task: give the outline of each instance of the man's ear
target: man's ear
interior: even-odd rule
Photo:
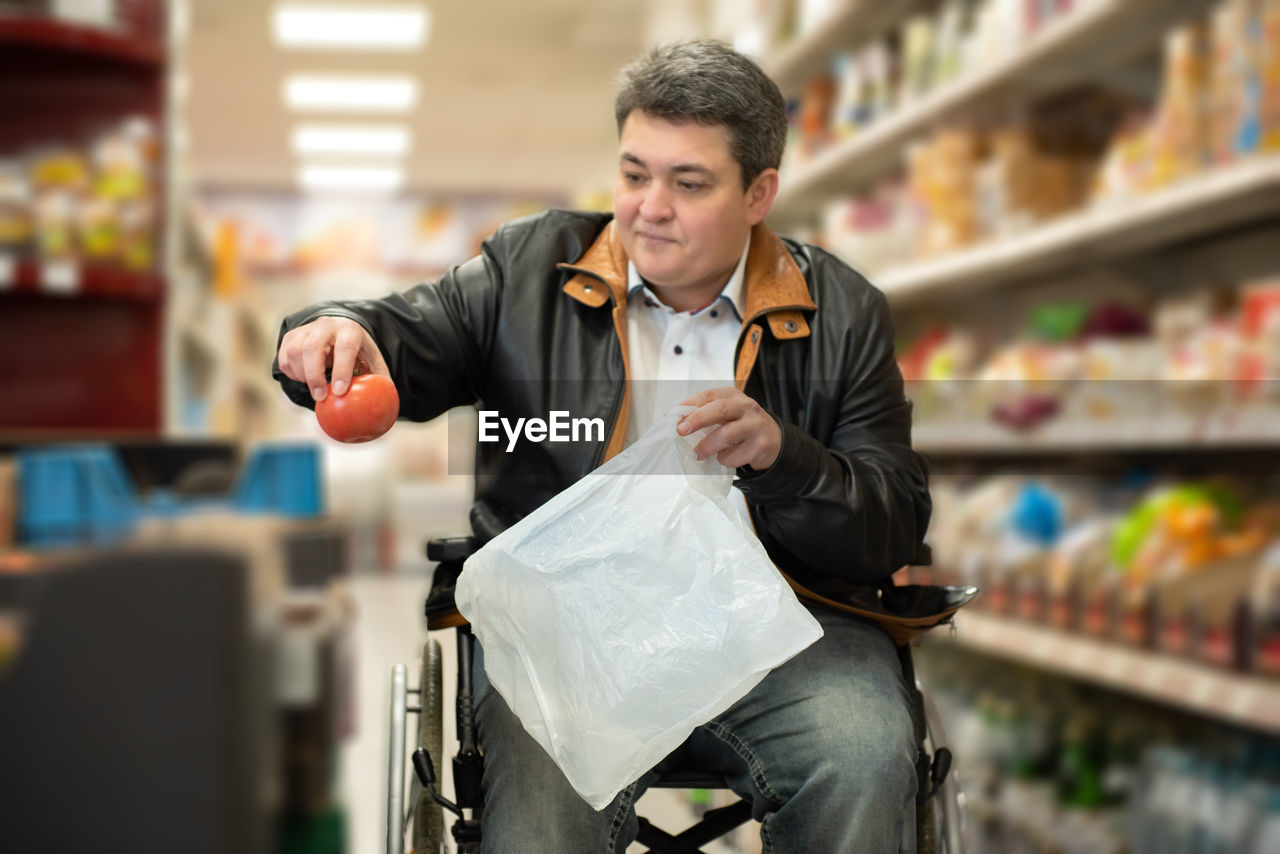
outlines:
[[[760,173],[753,181],[746,191],[746,199],[749,225],[754,226],[763,220],[770,210],[777,193],[779,185],[779,174],[777,169],[769,168]]]

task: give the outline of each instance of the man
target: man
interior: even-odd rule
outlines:
[[[886,301],[860,275],[815,247],[781,240],[762,224],[776,194],[787,123],[781,93],[753,62],[718,42],[693,42],[656,49],[623,71],[615,108],[620,140],[614,216],[553,211],[508,223],[485,243],[481,255],[430,284],[376,301],[323,304],[286,319],[277,374],[294,401],[307,406],[326,395],[326,366],[331,369],[333,394],[343,393],[355,366],[392,376],[402,397],[402,416],[419,421],[482,400],[485,408],[525,415],[563,410],[607,424],[604,441],[583,444],[478,445],[475,524],[486,538],[525,515],[623,448],[665,410],[671,381],[715,386],[692,395],[680,433],[711,429],[695,450],[737,469],[737,484],[759,536],[778,567],[807,589],[878,584],[917,554],[931,510],[923,464],[910,448],[910,409],[896,364]],[[813,604],[825,637],[774,671],[739,703],[700,728],[664,763],[723,773],[734,790],[751,800],[767,852],[892,852],[910,838],[916,752],[905,681],[893,644],[877,625]],[[637,833],[634,802],[653,777],[646,776],[597,813],[578,797],[495,692],[482,688],[476,714],[485,755],[483,847],[492,852],[622,852]]]

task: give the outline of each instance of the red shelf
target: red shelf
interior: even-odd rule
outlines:
[[[155,272],[139,272],[104,266],[71,264],[74,284],[68,285],[61,281],[47,281],[44,274],[45,266],[33,261],[20,261],[15,266],[15,274],[10,281],[0,281],[0,298],[9,295],[36,295],[57,298],[100,297],[154,301],[164,293],[164,279]]]
[[[54,53],[63,53],[83,58],[92,57],[147,69],[158,69],[163,63],[163,51],[157,40],[37,17],[0,14],[0,53],[15,48],[38,49]]]

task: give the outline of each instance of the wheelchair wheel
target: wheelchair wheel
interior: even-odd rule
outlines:
[[[424,645],[422,656],[420,707],[417,744],[428,751],[436,768],[443,769],[443,672],[441,646],[434,638]],[[443,850],[445,835],[443,810],[424,789],[413,806],[413,847],[416,854],[440,854]]]

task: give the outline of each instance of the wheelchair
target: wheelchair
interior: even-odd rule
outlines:
[[[424,608],[429,631],[454,628],[457,642],[457,687],[455,707],[458,750],[452,761],[455,801],[442,795],[437,767],[443,756],[443,667],[440,641],[430,638],[423,648],[418,689],[408,686],[408,665],[396,664],[392,671],[388,773],[387,854],[405,854],[405,838],[412,824],[414,854],[439,854],[445,850],[445,810],[455,817],[450,831],[457,854],[478,854],[481,850],[482,780],[483,756],[476,738],[472,669],[476,642],[469,625],[454,606],[454,590],[464,561],[480,546],[474,536],[431,540],[427,545],[427,558],[438,563]],[[916,679],[908,644],[897,646],[908,684],[913,685],[911,710],[918,747],[917,773],[916,844],[920,854],[964,854],[967,834],[964,800],[955,774],[951,772],[951,756],[937,712]],[[751,804],[744,799],[705,812],[695,824],[674,834],[639,816],[638,842],[652,854],[702,854],[700,847],[725,835],[751,820]],[[723,777],[683,770],[662,773],[650,788],[723,790],[729,788]],[[417,715],[416,741],[411,754],[412,775],[407,803],[405,759],[409,715]]]

